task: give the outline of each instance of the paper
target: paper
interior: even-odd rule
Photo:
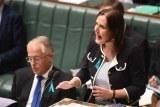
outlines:
[[[88,106],[87,106],[75,103],[70,103],[72,104],[64,105],[57,105],[53,107],[90,107]]]
[[[142,106],[151,104],[152,100],[152,95],[154,92],[153,91],[146,88],[145,92],[141,97],[139,101],[139,106]]]
[[[128,9],[128,11],[133,12],[135,12],[147,14],[152,14],[150,15],[158,13],[160,9],[160,7],[158,6],[144,5],[140,5],[142,6],[138,6],[134,8]]]
[[[67,98],[65,98],[60,101],[48,107],[103,107],[103,106],[91,103],[80,101]]]
[[[149,84],[147,86],[148,90],[149,89],[160,94],[160,89],[158,88],[156,88],[152,86]]]
[[[0,97],[0,107],[5,107],[10,105],[16,102],[17,101],[11,100],[13,99],[4,98]]]

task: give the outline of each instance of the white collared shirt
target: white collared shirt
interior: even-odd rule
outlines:
[[[38,80],[36,77],[38,76],[36,75],[35,74],[32,86],[29,97],[27,102],[26,107],[31,107],[31,105],[33,98],[34,93]],[[49,72],[52,70],[53,64],[48,71],[43,75],[42,76],[44,77],[42,81],[41,82],[41,95],[42,97],[42,93],[43,93],[46,81],[47,81]]]

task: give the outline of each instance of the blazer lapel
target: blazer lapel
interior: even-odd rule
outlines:
[[[55,89],[55,82],[56,78],[59,74],[61,72],[57,71],[58,70],[54,67],[53,67],[48,76],[48,80],[46,82],[43,94],[41,95],[43,96],[41,100],[41,105],[43,105],[43,103],[48,102],[50,101],[52,96],[53,96]]]
[[[23,96],[28,100],[30,93],[33,81],[34,77],[34,75],[31,76],[27,78],[26,79],[25,85],[23,85],[23,89],[22,96]]]

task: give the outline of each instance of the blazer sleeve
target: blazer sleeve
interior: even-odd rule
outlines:
[[[13,11],[14,12],[9,13],[3,17],[5,18],[4,21],[7,21],[7,25],[8,24],[6,28],[7,35],[2,34],[1,36],[8,36],[8,39],[11,39],[7,41],[9,42],[12,41],[12,48],[11,48],[4,52],[0,54],[0,66],[5,65],[12,62],[18,61],[25,57],[26,55],[26,37],[23,24],[22,18],[20,14]],[[5,49],[5,44],[7,45],[8,43],[3,43],[4,45],[4,50],[6,50],[7,50],[7,49]]]
[[[144,61],[142,55],[142,54],[139,48],[134,48],[130,55],[129,56],[128,60],[129,72],[132,84],[131,86],[125,87],[128,93],[130,101],[133,102],[131,101],[139,98],[139,96],[140,96],[144,94],[146,86],[146,75],[144,65]]]

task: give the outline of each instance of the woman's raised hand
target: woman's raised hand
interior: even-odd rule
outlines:
[[[56,88],[57,89],[69,89],[73,87],[73,85],[69,82],[71,81],[64,81],[60,83],[59,84]]]

